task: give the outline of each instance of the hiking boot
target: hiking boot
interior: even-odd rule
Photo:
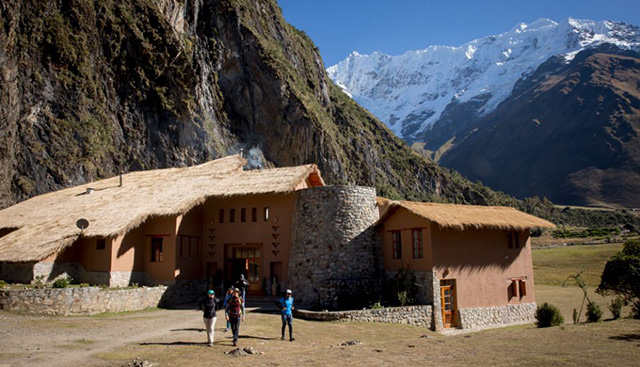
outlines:
[[[283,336],[282,335],[281,340],[285,340],[285,337]]]
[[[295,338],[291,337],[290,340],[291,342],[295,340]]]
[[[237,346],[237,342],[235,341],[233,341],[233,346]]]

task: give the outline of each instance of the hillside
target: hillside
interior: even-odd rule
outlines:
[[[560,203],[575,203],[582,205],[614,204],[623,207],[640,207],[640,54],[632,51],[623,52],[613,47],[601,47],[581,52],[569,64],[560,58],[553,58],[539,67],[534,74],[518,83],[510,96],[494,111],[478,121],[472,128],[460,133],[453,146],[441,159],[442,164],[459,170],[472,179],[478,179],[490,186],[521,197],[534,193]]]
[[[245,149],[259,147],[270,165],[285,166],[317,162],[328,183],[374,185],[384,196],[484,204],[514,204],[514,199],[470,181],[415,154],[376,119],[340,91],[328,78],[318,50],[304,33],[287,24],[274,0],[201,0],[191,1],[167,0],[64,0],[55,2],[7,0],[0,4],[0,207],[5,207],[31,196],[128,171],[195,164]]]

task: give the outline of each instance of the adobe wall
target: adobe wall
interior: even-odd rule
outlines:
[[[382,261],[378,239],[375,231],[371,226],[379,217],[377,206],[375,189],[370,187],[346,186],[325,186],[298,191],[294,212],[289,269],[289,283],[297,303],[303,305],[330,309],[361,308],[371,299],[379,298]]]

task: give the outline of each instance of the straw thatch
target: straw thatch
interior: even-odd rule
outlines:
[[[416,215],[437,224],[441,227],[461,230],[472,229],[489,229],[521,231],[533,228],[557,228],[553,223],[525,213],[511,207],[485,206],[450,204],[397,201],[391,201],[377,224],[381,223],[398,209],[403,208]]]
[[[247,171],[241,169],[248,162],[239,156],[231,156],[196,166],[135,172],[123,175],[123,186],[119,187],[119,178],[115,177],[38,196],[0,211],[0,230],[18,228],[0,239],[0,261],[22,262],[39,261],[59,252],[74,242],[82,234],[75,224],[78,219],[85,218],[90,224],[82,235],[86,237],[111,237],[125,233],[138,226],[151,217],[184,214],[210,197],[227,197],[237,195],[248,195],[292,192],[312,181],[315,185],[324,183],[315,164],[294,167]],[[90,194],[85,193],[87,188],[94,188],[94,192]]]

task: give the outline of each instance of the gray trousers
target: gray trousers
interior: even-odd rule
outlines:
[[[207,340],[208,344],[213,344],[214,340],[214,326],[215,328],[216,317],[212,317],[214,318],[203,318],[207,335]]]

